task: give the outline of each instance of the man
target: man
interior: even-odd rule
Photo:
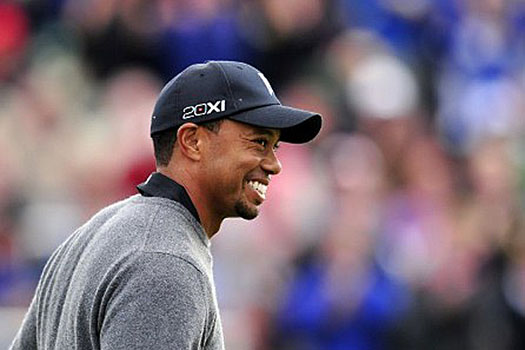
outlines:
[[[104,209],[81,227],[56,250],[44,268],[34,299],[11,349],[224,349],[223,338],[211,268],[210,239],[219,229],[222,221],[228,217],[255,218],[265,198],[271,175],[279,174],[281,167],[275,153],[278,142],[304,143],[315,137],[321,128],[321,115],[281,105],[265,77],[253,67],[239,62],[214,61],[191,66],[170,81],[161,92],[152,116],[151,129],[158,171],[137,187],[140,193]]]

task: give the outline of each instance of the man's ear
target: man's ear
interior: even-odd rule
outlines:
[[[179,147],[181,152],[187,157],[191,159],[196,161],[200,160],[201,156],[201,152],[202,140],[201,141],[202,134],[198,132],[199,128],[196,124],[192,123],[186,123],[179,127],[177,134],[177,143]]]

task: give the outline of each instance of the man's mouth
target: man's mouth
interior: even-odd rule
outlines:
[[[253,181],[248,181],[248,185],[264,200],[266,198],[266,194],[267,188],[268,186],[258,181],[257,181],[251,180]]]

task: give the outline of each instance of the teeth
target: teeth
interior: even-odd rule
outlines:
[[[257,181],[249,181],[248,184],[265,200],[267,188],[268,186]]]

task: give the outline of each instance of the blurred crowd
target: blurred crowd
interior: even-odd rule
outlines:
[[[401,349],[486,350],[525,349],[525,30],[525,0],[4,0],[0,0],[0,308],[28,306],[43,266],[53,250],[82,223],[103,206],[136,193],[135,187],[155,168],[148,130],[151,111],[161,86],[188,65],[210,59],[245,60],[265,73],[283,103],[323,113],[325,123],[320,137],[306,146],[283,145],[277,152],[283,165],[282,174],[274,178],[260,216],[253,221],[227,220],[213,243],[215,276],[228,349],[278,350]]]

